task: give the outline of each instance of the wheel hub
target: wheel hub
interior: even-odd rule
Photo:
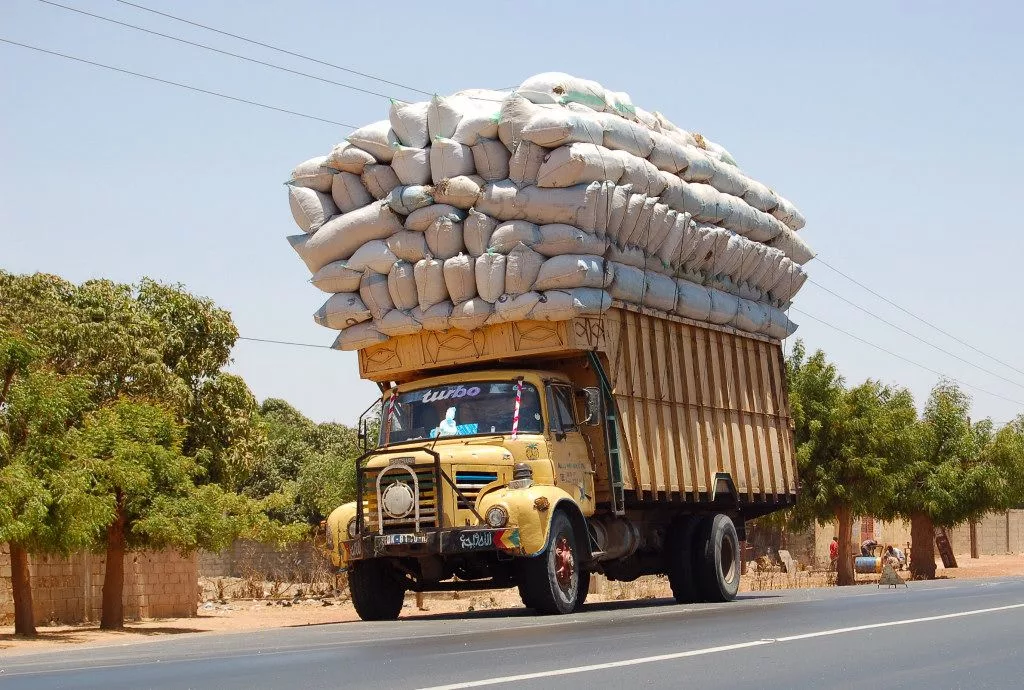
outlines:
[[[570,586],[572,577],[575,571],[575,560],[572,548],[567,537],[563,536],[556,542],[555,554],[556,576],[561,587],[566,588]]]

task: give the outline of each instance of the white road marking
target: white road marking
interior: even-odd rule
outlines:
[[[921,623],[1003,611],[1024,608],[1024,603],[924,617],[833,629],[770,639],[765,639],[673,653],[539,672],[477,680],[427,688],[422,690],[454,690],[583,673],[679,659],[774,644],[849,633],[872,629]]]

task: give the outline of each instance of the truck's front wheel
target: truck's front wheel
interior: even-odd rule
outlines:
[[[563,511],[557,511],[552,518],[550,537],[546,551],[538,556],[522,561],[519,573],[519,589],[524,604],[542,614],[566,614],[576,610],[581,603],[584,595],[580,590],[584,580],[589,580],[582,571],[582,553],[570,519]]]
[[[405,589],[386,562],[378,558],[354,562],[348,572],[349,586],[354,608],[363,621],[397,620],[404,603]]]
[[[697,587],[704,601],[713,602],[723,602],[733,600],[738,592],[741,567],[738,534],[732,519],[724,514],[717,514],[712,517],[704,519],[697,528],[694,544],[696,558],[694,562]]]

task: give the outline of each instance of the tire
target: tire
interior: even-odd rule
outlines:
[[[585,575],[581,568],[582,554],[578,538],[573,529],[571,520],[565,512],[559,510],[553,515],[547,548],[538,556],[523,560],[518,574],[520,595],[525,605],[542,615],[569,614],[582,605],[581,586],[584,580],[589,580],[589,574]]]
[[[705,518],[698,527],[694,539],[694,561],[697,589],[703,601],[712,602],[723,602],[735,599],[739,587],[741,570],[738,535],[734,523],[727,515],[717,514],[710,518]]]
[[[378,559],[356,561],[349,569],[349,588],[355,610],[363,621],[380,621],[397,620],[404,603],[405,589],[386,562]]]
[[[691,518],[677,518],[671,525],[666,546],[666,568],[673,596],[678,604],[691,603],[699,600],[700,596],[695,579],[694,556],[694,535],[696,529],[704,518],[695,517]]]

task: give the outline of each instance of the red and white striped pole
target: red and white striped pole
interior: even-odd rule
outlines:
[[[384,445],[388,445],[390,437],[391,426],[396,407],[397,397],[397,389],[393,389],[389,403],[389,407],[386,420],[385,421],[385,436]]]
[[[517,381],[516,395],[512,425],[512,430],[511,437],[513,441],[517,438],[520,418],[521,401],[523,386],[523,379],[521,376]]]

